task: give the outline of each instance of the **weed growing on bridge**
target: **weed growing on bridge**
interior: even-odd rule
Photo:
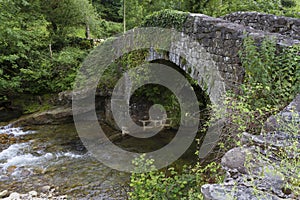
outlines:
[[[189,14],[190,13],[173,10],[166,9],[166,10],[155,12],[152,14],[148,16],[147,16],[142,25],[142,26],[149,27],[155,27],[170,28],[174,28],[180,31],[183,31],[181,30],[183,26],[183,25],[187,19]]]
[[[226,122],[219,144],[211,154],[216,155],[214,159],[220,159],[224,153],[240,143],[240,137],[242,132],[246,132],[254,134],[259,134],[266,119],[271,115],[277,112],[289,103],[300,90],[300,45],[278,49],[274,40],[266,39],[259,44],[255,43],[254,39],[249,37],[244,40],[243,49],[240,53],[242,64],[246,72],[244,83],[240,87],[240,94],[228,92],[224,98],[223,108],[215,107],[211,108],[211,121],[213,121],[224,118]],[[210,126],[210,122],[207,122],[206,126]]]
[[[279,50],[277,49],[275,40],[265,39],[258,47],[253,38],[249,37],[244,40],[244,48],[240,55],[243,67],[245,68],[246,72],[245,82],[242,86],[242,98],[247,98],[247,103],[253,108],[262,108],[267,106],[278,107],[286,105],[290,101],[291,101],[296,94],[300,92],[300,45],[297,45]]]

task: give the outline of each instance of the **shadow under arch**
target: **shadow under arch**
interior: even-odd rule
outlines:
[[[208,95],[206,90],[199,85],[198,80],[196,80],[189,74],[193,73],[190,66],[188,66],[188,63],[184,63],[180,66],[179,66],[173,62],[168,59],[158,58],[159,59],[154,59],[149,62],[152,63],[157,63],[169,66],[176,70],[186,77],[192,85],[196,95],[199,103],[200,117],[199,129],[200,135],[199,133],[197,137],[200,141],[200,145],[196,148],[202,148],[202,151],[208,150],[207,151],[211,150],[216,142],[215,138],[216,138],[214,133],[218,132],[222,129],[224,125],[224,121],[220,120],[215,122],[205,131],[203,125],[210,120],[210,110],[209,106],[212,105],[209,95]],[[199,156],[202,160],[206,158],[210,155],[205,152],[200,151]]]

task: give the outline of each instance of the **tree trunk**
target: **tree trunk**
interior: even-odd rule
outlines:
[[[86,39],[90,39],[90,29],[88,24],[86,24],[86,32],[85,33]]]

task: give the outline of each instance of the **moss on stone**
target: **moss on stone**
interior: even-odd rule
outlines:
[[[141,26],[144,27],[155,27],[170,28],[174,28],[179,31],[182,31],[183,24],[185,23],[188,17],[189,13],[175,10],[171,10],[167,9],[161,11],[155,12],[152,14],[146,17]]]

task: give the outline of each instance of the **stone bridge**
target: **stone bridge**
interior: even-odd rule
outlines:
[[[274,38],[277,42],[278,46],[290,46],[299,43],[300,37],[300,19],[291,18],[253,12],[239,12],[227,15],[221,18],[210,17],[202,14],[188,14],[187,18],[182,25],[181,31],[187,35],[194,38],[202,48],[195,48],[195,44],[188,44],[184,41],[181,41],[176,44],[172,45],[168,52],[163,52],[150,49],[149,61],[161,60],[167,60],[175,64],[197,81],[202,89],[206,90],[212,103],[217,103],[222,93],[228,89],[234,89],[242,82],[244,75],[244,70],[241,65],[239,57],[239,52],[242,48],[243,39],[247,36],[253,37],[257,43],[261,42],[264,38]],[[213,80],[225,83],[224,84],[214,83]],[[221,76],[216,79],[215,77],[210,79],[209,76]]]
[[[185,38],[180,39],[171,45],[169,50],[165,51],[156,51],[154,47],[150,49],[149,54],[148,61],[165,60],[174,64],[192,77],[206,93],[209,97],[212,104],[222,104],[222,96],[226,90],[237,90],[239,84],[243,81],[244,73],[239,56],[239,53],[242,48],[243,39],[248,36],[253,38],[258,45],[264,38],[275,39],[278,47],[282,47],[289,46],[300,43],[300,19],[290,18],[252,12],[239,12],[224,16],[223,18],[215,18],[200,14],[189,14],[179,30],[189,37],[194,38],[193,42],[189,41]],[[207,156],[217,142],[224,124],[223,119],[214,123],[208,130],[204,141],[201,147],[199,156],[203,158]],[[153,22],[150,26],[156,26]]]
[[[244,73],[239,57],[239,53],[242,48],[243,39],[248,36],[253,37],[258,45],[264,38],[274,38],[279,48],[300,43],[299,38],[300,19],[296,19],[256,13],[236,13],[228,15],[222,18],[215,18],[200,14],[184,13],[178,12],[177,15],[181,15],[185,17],[184,21],[180,24],[180,28],[173,26],[174,20],[165,26],[159,25],[164,19],[158,18],[157,23],[150,23],[150,27],[155,27],[168,28],[161,32],[155,28],[143,28],[131,30],[117,38],[102,44],[91,53],[83,65],[89,67],[84,73],[91,71],[91,67],[96,70],[100,66],[108,66],[111,62],[132,51],[144,49],[149,50],[146,60],[152,62],[159,62],[163,61],[168,62],[182,70],[198,83],[201,88],[208,96],[212,104],[222,105],[222,95],[228,90],[236,90],[238,85],[243,81]],[[118,87],[117,98],[112,97],[111,101],[105,105],[105,111],[106,121],[112,121],[113,116],[118,118],[114,121],[126,121],[126,123],[118,124],[118,127],[125,127],[127,133],[127,128],[136,125],[135,123],[128,124],[126,120],[131,119],[128,113],[129,110],[124,99],[129,103],[128,91],[129,85],[127,79],[123,79],[123,87]],[[218,140],[224,124],[223,120],[219,120],[209,127],[204,141],[200,151],[200,157],[205,157],[212,149]],[[91,81],[91,86],[96,88],[100,77],[90,77],[88,74],[84,79]],[[95,99],[91,98],[86,103],[86,109],[95,103]],[[112,115],[112,108],[118,111],[117,115]],[[113,101],[122,103],[116,103],[117,107],[112,105]],[[82,106],[79,99],[78,106]],[[178,37],[172,38],[176,33]],[[178,31],[172,32],[172,28]],[[77,112],[73,110],[75,117]]]

